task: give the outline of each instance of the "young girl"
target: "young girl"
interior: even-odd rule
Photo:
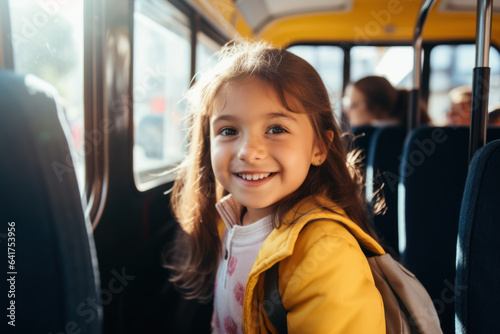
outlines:
[[[214,333],[277,333],[266,314],[263,290],[265,272],[279,261],[279,290],[287,315],[287,324],[289,333],[385,333],[383,301],[374,283],[371,271],[359,243],[377,255],[384,252],[368,222],[355,169],[347,161],[344,141],[334,118],[328,94],[318,74],[309,63],[287,51],[256,43],[235,42],[223,48],[218,65],[195,84],[188,94],[191,114],[190,144],[188,156],[180,167],[171,198],[172,208],[184,231],[182,246],[176,249],[175,275],[170,279],[190,297],[208,302],[214,296],[213,329]]]

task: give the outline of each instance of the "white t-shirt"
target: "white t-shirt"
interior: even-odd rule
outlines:
[[[247,226],[240,226],[241,205],[229,194],[215,205],[226,225],[222,241],[222,257],[218,267],[215,284],[214,303],[214,311],[212,319],[212,328],[214,333],[243,333],[243,304],[245,293],[245,288],[248,276],[262,245],[273,229],[270,216],[265,217],[258,221]]]

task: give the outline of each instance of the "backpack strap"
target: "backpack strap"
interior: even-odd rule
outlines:
[[[278,283],[279,279],[279,261],[270,268],[270,269],[265,272],[264,285],[264,308],[269,319],[279,334],[283,334],[287,333],[287,312],[283,305],[281,297],[279,291]]]

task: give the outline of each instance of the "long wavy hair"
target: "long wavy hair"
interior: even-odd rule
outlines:
[[[328,197],[365,231],[378,240],[369,222],[364,199],[360,175],[354,163],[349,161],[345,141],[335,119],[328,93],[318,73],[308,62],[290,52],[261,43],[243,42],[230,42],[222,48],[217,65],[197,81],[188,92],[187,97],[190,122],[188,155],[178,169],[178,173],[171,194],[171,207],[183,230],[178,237],[178,243],[169,257],[167,267],[173,270],[170,280],[190,298],[207,301],[213,296],[213,289],[217,268],[221,255],[221,242],[218,229],[219,217],[214,204],[228,193],[215,178],[211,163],[210,140],[210,118],[213,111],[214,99],[221,88],[244,79],[255,78],[269,85],[278,95],[284,107],[293,112],[302,112],[307,114],[312,124],[317,142],[327,151],[326,161],[319,166],[311,166],[305,180],[298,190],[285,197],[275,205],[272,216],[273,226],[278,227],[282,224],[281,219],[293,206],[306,197],[320,194]],[[328,136],[329,130],[333,132],[333,141]]]

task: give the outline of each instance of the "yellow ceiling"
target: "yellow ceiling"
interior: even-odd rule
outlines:
[[[240,35],[251,38],[260,38],[281,46],[302,42],[354,42],[364,44],[397,41],[408,42],[412,40],[415,22],[422,1],[416,0],[353,0],[350,10],[343,12],[329,12],[310,14],[296,15],[278,19],[265,26],[258,32],[253,32],[231,0],[194,0],[211,4],[222,16]],[[459,40],[475,38],[476,12],[455,12],[443,11],[438,0],[429,14],[424,31],[424,40]],[[493,13],[492,42],[500,47],[500,13]]]

